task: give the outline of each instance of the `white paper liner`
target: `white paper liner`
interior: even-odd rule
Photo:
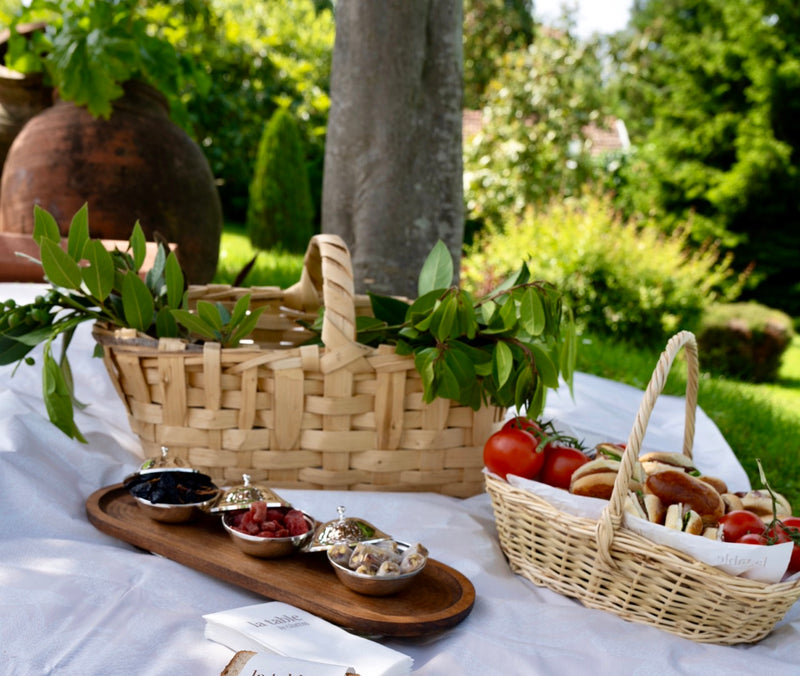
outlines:
[[[667,546],[691,556],[697,560],[717,568],[729,574],[771,584],[800,577],[800,573],[782,580],[792,552],[792,543],[786,543],[764,546],[721,542],[671,529],[625,513],[623,517],[624,527],[660,545]],[[608,502],[601,499],[574,495],[565,490],[510,474],[506,477],[511,485],[530,492],[549,503],[558,510],[578,517],[597,520]]]

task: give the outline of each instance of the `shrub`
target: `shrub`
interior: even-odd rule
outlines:
[[[278,109],[266,125],[260,143],[251,187],[247,218],[248,233],[254,248],[263,250],[275,247],[292,252],[304,251],[313,232],[313,215],[307,170],[298,126],[292,115],[286,109]]]
[[[792,340],[794,333],[791,317],[781,311],[753,302],[741,303],[722,303],[711,305],[703,315],[697,337],[703,369],[742,380],[757,382],[769,382],[777,379],[782,357]]]
[[[739,292],[742,281],[733,279],[729,257],[722,257],[713,245],[696,252],[689,249],[687,236],[682,230],[666,236],[653,222],[621,221],[608,196],[599,196],[585,192],[577,198],[556,199],[541,209],[527,208],[515,222],[507,222],[502,233],[496,226],[489,226],[466,251],[462,266],[462,278],[465,286],[480,294],[527,260],[534,276],[557,285],[573,309],[578,325],[595,333],[620,337],[642,345],[660,344],[677,330],[695,328],[705,305],[714,300],[732,300]]]

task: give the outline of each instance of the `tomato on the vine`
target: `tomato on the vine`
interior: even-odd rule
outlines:
[[[501,429],[505,430],[510,429],[521,429],[529,432],[538,438],[538,436],[542,431],[542,427],[535,421],[524,416],[516,416],[505,422]]]
[[[765,535],[760,533],[746,533],[736,540],[736,542],[742,544],[765,545],[769,544]]]
[[[719,518],[719,527],[722,540],[726,542],[738,542],[743,535],[753,533],[760,534],[764,534],[765,530],[765,525],[759,517],[750,511],[741,510],[733,510]]]
[[[503,428],[491,435],[485,444],[483,453],[484,463],[489,470],[505,479],[507,474],[514,474],[525,478],[532,479],[538,475],[544,461],[544,455],[539,446],[539,439],[523,429],[511,427],[507,429]]]
[[[569,489],[572,474],[576,469],[589,461],[588,457],[580,450],[563,442],[555,440],[546,444],[544,451],[544,461],[539,476],[539,481],[558,488]]]
[[[787,573],[792,574],[800,571],[800,517],[791,516],[781,519],[776,525],[786,539],[780,541],[789,541],[793,542],[793,546],[792,551],[787,569]]]

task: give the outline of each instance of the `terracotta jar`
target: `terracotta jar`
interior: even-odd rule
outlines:
[[[9,69],[4,65],[0,65],[0,173],[12,142],[28,120],[52,104],[52,88],[44,84],[42,73],[25,74]],[[9,30],[5,29],[0,34],[0,64],[3,63],[8,49]],[[42,22],[21,25],[17,31],[27,37],[45,26]]]
[[[220,199],[210,167],[199,146],[169,118],[167,101],[156,89],[142,83],[132,82],[125,85],[126,94],[116,101],[110,119],[94,118],[85,108],[57,99],[54,105],[32,118],[14,140],[7,157],[0,188],[0,232],[32,233],[34,204],[38,204],[53,214],[64,234],[68,232],[71,217],[84,203],[88,203],[91,236],[105,239],[127,240],[136,221],[140,223],[149,241],[156,231],[178,247],[178,256],[188,280],[194,283],[210,282],[216,268],[223,221]]]

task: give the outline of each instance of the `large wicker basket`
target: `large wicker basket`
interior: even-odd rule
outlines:
[[[800,597],[800,581],[766,584],[730,575],[676,550],[655,543],[622,527],[623,506],[629,480],[640,450],[650,414],[662,390],[676,353],[685,346],[688,374],[683,452],[691,457],[698,386],[698,362],[695,336],[684,331],[671,338],[655,369],[634,422],[612,497],[598,521],[567,514],[535,495],[488,474],[486,486],[491,497],[501,546],[513,570],[538,585],[579,600],[584,606],[610,611],[624,619],[650,625],[695,641],[722,644],[756,642],[768,634]]]
[[[501,411],[489,406],[476,411],[439,398],[430,404],[423,403],[422,383],[411,356],[398,356],[390,345],[371,348],[355,342],[355,314],[369,312],[368,298],[355,296],[349,252],[340,237],[319,234],[310,241],[300,282],[289,289],[267,288],[240,289],[227,286],[191,287],[190,304],[202,299],[232,305],[243,293],[252,293],[251,307],[266,307],[253,334],[254,344],[221,350],[219,344],[191,345],[177,339],[156,340],[96,325],[93,334],[103,348],[106,367],[127,409],[131,429],[140,437],[146,454],[156,456],[164,445],[221,483],[240,482],[244,474],[275,487],[351,490],[432,491],[463,498],[483,491],[482,446],[501,420]],[[322,303],[325,307],[322,335],[324,346],[304,345],[311,335],[298,321],[313,322]]]

